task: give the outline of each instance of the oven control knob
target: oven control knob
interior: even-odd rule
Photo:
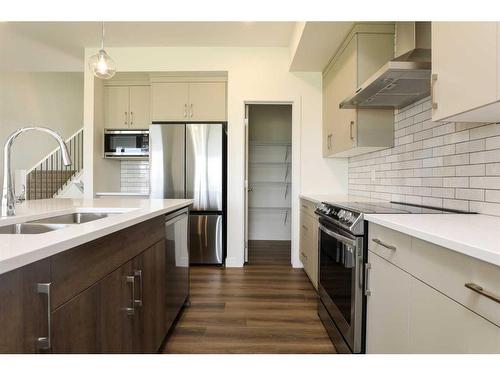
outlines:
[[[350,223],[354,221],[354,216],[351,212],[347,212],[345,216],[345,220]]]
[[[337,215],[340,220],[344,220],[345,216],[347,212],[345,210],[341,209],[338,213]]]

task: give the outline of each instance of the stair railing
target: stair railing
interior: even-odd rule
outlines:
[[[60,149],[56,148],[26,172],[26,199],[32,200],[52,198],[58,191],[66,186],[71,180],[76,175],[83,169],[83,128],[81,128],[65,141],[68,151],[73,163],[69,166],[64,165]]]

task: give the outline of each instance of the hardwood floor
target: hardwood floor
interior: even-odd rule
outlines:
[[[302,269],[293,269],[290,265],[290,242],[254,241],[250,243],[249,262],[244,268],[220,268],[207,266],[191,267],[191,307],[185,309],[165,346],[165,353],[336,353],[323,326],[317,315],[317,298],[315,290]]]

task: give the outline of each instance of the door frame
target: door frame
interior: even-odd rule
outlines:
[[[292,155],[291,172],[291,206],[289,214],[291,229],[291,245],[290,252],[291,266],[295,268],[303,267],[298,256],[298,215],[296,212],[298,205],[298,195],[300,180],[300,113],[295,112],[300,109],[300,103],[296,103],[292,100],[274,101],[249,101],[244,101],[243,121],[244,127],[244,145],[245,149],[244,156],[244,173],[243,177],[244,201],[244,245],[243,252],[244,266],[248,261],[248,167],[248,114],[247,110],[249,105],[290,105],[292,114],[291,129],[292,136],[291,157]]]

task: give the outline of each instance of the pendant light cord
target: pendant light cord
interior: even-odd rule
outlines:
[[[105,34],[104,21],[101,22],[102,30],[101,46],[101,50],[105,49],[104,48],[104,40]]]

